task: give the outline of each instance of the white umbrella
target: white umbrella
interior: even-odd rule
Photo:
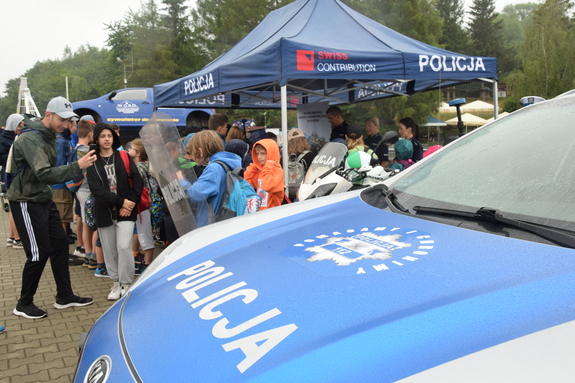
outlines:
[[[444,114],[452,114],[456,113],[456,108],[451,106],[449,106],[449,104],[445,102],[442,102],[440,107],[439,109],[439,113]]]
[[[464,125],[469,126],[480,126],[486,124],[486,120],[482,118],[469,113],[466,113],[461,116]],[[458,123],[458,119],[459,118],[455,117],[446,121],[447,125],[457,125]]]
[[[460,107],[461,112],[465,113],[469,112],[470,113],[486,113],[491,112],[491,114],[494,110],[494,106],[492,104],[478,100],[477,100],[467,104],[465,104]]]

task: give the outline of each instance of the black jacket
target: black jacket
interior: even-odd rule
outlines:
[[[16,136],[14,131],[2,130],[0,133],[0,165],[4,170],[6,167],[6,163],[9,151],[14,141]]]
[[[89,167],[87,173],[87,178],[90,190],[94,197],[95,204],[94,207],[95,218],[97,227],[107,227],[113,225],[113,220],[122,221],[135,221],[137,217],[137,208],[132,209],[132,214],[128,217],[122,217],[118,214],[123,204],[125,199],[138,203],[140,199],[143,187],[143,181],[135,164],[130,157],[130,176],[132,180],[132,188],[129,187],[128,175],[121,157],[119,151],[114,151],[113,155],[114,161],[114,166],[117,183],[117,194],[111,192],[104,166],[104,162],[99,154],[93,166]]]

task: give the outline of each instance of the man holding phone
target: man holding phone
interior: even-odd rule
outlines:
[[[7,194],[14,220],[22,241],[27,258],[23,270],[21,294],[13,314],[30,319],[38,319],[47,316],[47,312],[35,306],[34,298],[45,266],[49,258],[57,289],[55,308],[62,309],[74,306],[85,306],[93,303],[93,298],[82,298],[73,294],[68,265],[69,246],[67,236],[62,226],[59,213],[52,199],[52,191],[49,185],[66,182],[93,164],[96,158],[92,150],[79,160],[66,165],[55,167],[57,156],[55,142],[56,134],[69,127],[71,120],[78,117],[73,111],[71,102],[62,97],[55,97],[48,103],[44,118],[40,119],[26,119],[25,126],[12,148],[11,168],[13,172],[14,178]]]

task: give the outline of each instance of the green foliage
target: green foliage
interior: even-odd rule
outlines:
[[[441,35],[443,22],[433,0],[407,0],[403,1],[387,0],[345,0],[344,2],[357,11],[390,28],[398,32],[415,39],[431,45],[437,46]]]
[[[528,24],[525,31],[525,39],[523,45],[523,70],[509,75],[508,84],[516,98],[529,95],[536,95],[546,98],[550,98],[569,90],[575,88],[575,68],[572,64],[575,59],[575,48],[572,42],[574,37],[573,22],[569,15],[572,5],[568,0],[547,0],[533,11],[533,18]]]
[[[501,38],[504,49],[507,54],[500,58],[499,67],[503,76],[509,74],[511,70],[515,69],[521,65],[521,57],[520,53],[524,38],[525,29],[532,19],[532,13],[536,6],[536,3],[523,3],[525,4],[506,5],[501,14],[496,17],[496,22],[500,22],[501,28]]]
[[[481,56],[497,57],[499,59],[504,55],[501,40],[501,22],[497,20],[497,13],[495,13],[495,0],[474,0],[469,13],[470,19],[469,28],[471,39],[470,53],[474,55]]]
[[[466,53],[469,48],[469,33],[462,27],[465,14],[462,0],[439,0],[437,7],[440,15],[443,20],[443,24],[442,33],[439,39],[439,43],[446,49],[453,52],[462,53]]]
[[[107,25],[108,33],[107,48],[98,48],[88,45],[80,47],[74,53],[67,47],[59,59],[40,61],[25,72],[33,98],[42,113],[51,97],[66,94],[66,77],[71,101],[94,98],[124,86],[124,64],[129,86],[150,86],[179,78],[199,69],[231,48],[250,32],[270,12],[294,0],[197,0],[193,9],[188,9],[186,0],[144,0],[139,10],[127,12],[120,20]],[[504,110],[511,110],[519,106],[518,99],[525,95],[538,95],[548,98],[573,88],[575,84],[575,54],[571,3],[566,0],[547,0],[543,4],[525,3],[506,6],[500,14],[495,13],[494,0],[474,0],[469,15],[469,29],[464,29],[463,0],[342,0],[347,4],[365,15],[409,37],[459,53],[498,57],[501,80],[506,80],[510,97],[505,101]],[[383,131],[394,128],[396,120],[410,115],[419,123],[424,123],[427,115],[434,114],[442,96],[439,91],[403,97],[361,103],[342,107],[349,121],[362,124],[366,117],[374,114],[380,118]],[[5,96],[0,98],[0,120],[5,121],[8,115],[16,111],[19,77],[8,81]],[[234,110],[225,112],[233,116],[255,118],[263,125],[263,110]],[[280,110],[268,110],[266,114],[267,125],[278,127],[281,123]],[[297,124],[295,112],[290,110],[288,117],[290,127]]]
[[[196,7],[192,12],[194,25],[193,32],[193,37],[198,49],[197,53],[213,60],[229,50],[259,24],[271,11],[288,4],[294,0],[196,0]]]
[[[400,2],[392,0],[346,0],[345,2],[351,7],[380,23],[400,33],[428,44],[438,46],[443,32],[443,21],[434,1],[426,0],[409,0]],[[362,125],[367,117],[374,115],[380,118],[380,131],[396,130],[396,121],[407,116],[412,117],[419,124],[425,123],[428,115],[436,113],[440,95],[438,92],[427,92],[406,97],[396,97],[388,99],[367,102],[341,107],[349,121]]]
[[[506,100],[502,108],[502,112],[506,112],[510,113],[520,108],[521,107],[518,101],[519,100],[509,99],[507,100]]]

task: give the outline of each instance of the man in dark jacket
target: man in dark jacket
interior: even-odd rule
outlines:
[[[343,118],[343,114],[340,108],[336,106],[330,106],[326,112],[326,116],[328,120],[332,127],[332,131],[330,137],[330,141],[334,141],[336,139],[341,139],[345,140],[345,136],[349,125]]]
[[[73,111],[72,104],[63,97],[56,97],[49,102],[43,120],[26,120],[24,128],[14,144],[11,162],[11,172],[14,178],[7,194],[16,225],[22,241],[27,258],[23,271],[21,296],[13,313],[31,319],[39,319],[48,315],[45,311],[35,306],[33,300],[44,268],[49,258],[57,289],[55,308],[60,309],[75,306],[85,306],[93,303],[93,298],[82,298],[73,294],[68,266],[68,256],[69,250],[67,234],[64,232],[58,211],[52,199],[52,191],[49,185],[69,181],[83,169],[90,167],[97,158],[92,152],[71,164],[55,167],[57,156],[55,142],[56,134],[69,127],[72,118],[77,116]]]

